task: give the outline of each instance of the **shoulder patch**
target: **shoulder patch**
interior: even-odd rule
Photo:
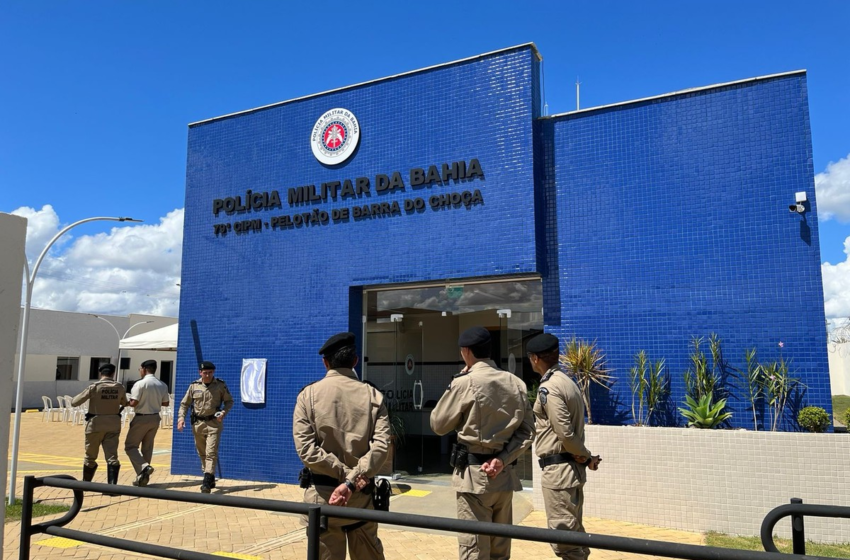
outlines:
[[[452,376],[452,380],[468,375],[470,373],[467,371],[462,371]],[[451,390],[452,386],[452,382],[450,381],[449,385],[447,386],[446,391],[447,391]]]
[[[319,380],[312,382],[306,385],[300,389],[299,394],[305,390],[305,389],[318,381]]]
[[[549,392],[547,388],[543,387],[541,387],[538,391],[538,398],[541,402],[541,404],[546,405]]]

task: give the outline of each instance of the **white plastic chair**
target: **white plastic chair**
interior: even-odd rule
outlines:
[[[65,397],[58,394],[56,398],[57,404],[57,408],[60,414],[60,421],[65,422],[68,415],[68,406],[66,402]]]
[[[123,410],[121,414],[122,427],[125,426],[128,420],[132,420],[135,414],[133,407],[126,406]]]
[[[61,410],[53,407],[52,399],[46,396],[42,396],[43,404],[43,421],[53,421],[54,414],[57,418],[61,418],[62,412]]]
[[[89,410],[89,402],[87,401],[77,408],[79,413],[74,422],[79,422],[80,425],[84,425],[86,421],[85,417]]]
[[[173,424],[173,405],[169,403],[169,406],[161,406],[160,416],[161,418],[160,427],[164,428],[169,427]]]
[[[66,416],[65,421],[68,422],[72,421],[73,419],[75,408],[72,404],[73,397],[69,395],[64,395],[64,398],[66,410]]]

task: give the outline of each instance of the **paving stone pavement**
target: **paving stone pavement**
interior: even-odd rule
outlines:
[[[305,531],[297,517],[285,514],[127,497],[109,497],[87,492],[83,510],[67,528],[120,538],[217,554],[223,557],[268,560],[301,559],[306,557]],[[80,479],[82,467],[83,426],[43,421],[40,414],[25,414],[22,419],[17,496],[21,495],[23,476],[30,475],[69,474]],[[385,525],[379,532],[388,559],[430,560],[457,558],[457,540],[452,534],[420,530],[404,530]],[[402,493],[393,497],[391,509],[408,513],[454,516],[454,494],[445,482],[410,480],[397,484]],[[33,560],[68,558],[108,560],[151,558],[143,555],[36,534],[30,555]],[[585,522],[587,532],[691,544],[704,544],[700,534],[589,517]],[[155,471],[148,486],[197,493],[201,478],[170,475],[172,430],[168,428],[158,431],[153,462]],[[220,481],[214,493],[301,502],[302,490],[294,485],[228,480]],[[523,526],[546,527],[544,512],[530,510],[531,494],[525,492],[515,495],[515,521]],[[514,540],[512,554],[515,559],[555,559],[548,544]],[[21,523],[13,522],[4,525],[5,545],[3,560],[17,559]],[[34,499],[49,503],[71,504],[69,491],[52,488],[38,488]],[[594,560],[639,559],[643,556],[595,549],[591,555]],[[128,458],[124,455],[122,434],[120,483],[130,485],[135,476]],[[101,458],[101,466],[95,478],[96,483],[105,481],[105,462]],[[185,432],[178,437],[190,437]]]

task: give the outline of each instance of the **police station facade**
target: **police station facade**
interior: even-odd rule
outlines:
[[[756,348],[762,361],[784,358],[805,385],[804,403],[831,409],[806,79],[804,71],[780,74],[554,116],[542,116],[541,56],[530,44],[197,123],[189,128],[180,332],[175,389],[178,396],[195,377],[200,359],[214,361],[237,402],[226,421],[220,453],[225,478],[294,482],[301,466],[291,441],[292,412],[299,389],[325,374],[317,350],[333,332],[353,331],[363,360],[357,372],[382,390],[396,415],[404,420],[404,445],[396,454],[395,470],[428,473],[442,470],[450,437],[438,438],[428,428],[428,413],[460,366],[456,334],[474,324],[493,332],[495,360],[532,384],[534,375],[525,359],[524,342],[541,331],[595,342],[603,350],[615,381],[611,390],[593,393],[595,423],[630,424],[629,369],[638,350],[667,363],[672,392],[666,425],[682,425],[674,410],[682,402],[692,338],[718,334],[730,367],[742,367],[745,349]],[[243,359],[267,359],[264,403],[241,403],[240,374]],[[175,434],[172,472],[199,473],[192,437]],[[753,428],[749,402],[730,379],[732,426]],[[788,211],[804,192],[803,213]],[[761,404],[759,430],[768,420]]]

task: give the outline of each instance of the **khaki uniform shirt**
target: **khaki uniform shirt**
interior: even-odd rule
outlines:
[[[225,415],[230,411],[234,404],[233,399],[225,382],[217,378],[213,378],[212,382],[207,386],[200,378],[190,384],[184,397],[181,402],[177,419],[184,420],[189,406],[193,406],[194,411],[197,416],[210,416],[218,412],[222,403],[225,404],[223,408]]]
[[[330,369],[324,378],[304,388],[297,397],[293,418],[293,436],[297,453],[302,461],[313,473],[353,482],[361,474],[369,478],[374,477],[387,459],[390,439],[390,423],[383,395],[374,387],[358,380],[352,368]]]
[[[95,415],[119,415],[121,407],[127,405],[126,391],[123,386],[112,379],[103,378],[89,386],[80,393],[71,399],[72,406],[79,406],[89,400],[89,406],[88,413]]]
[[[584,444],[585,409],[580,390],[575,382],[556,365],[547,371],[541,380],[534,408],[536,427],[535,452],[541,457],[562,453],[590,457],[591,453]],[[562,489],[575,487],[584,483],[586,479],[586,466],[571,462],[544,467],[540,482],[544,488]]]
[[[497,455],[506,467],[499,475],[491,479],[476,465],[471,465],[464,471],[455,470],[453,477],[453,486],[457,492],[480,494],[490,492],[517,491],[523,488],[511,465],[532,442],[534,435],[533,415],[525,384],[519,377],[497,368],[492,360],[484,360],[476,363],[467,372],[456,375],[430,415],[431,430],[441,436],[455,429],[458,433],[458,442],[467,446],[470,453],[482,455]]]

